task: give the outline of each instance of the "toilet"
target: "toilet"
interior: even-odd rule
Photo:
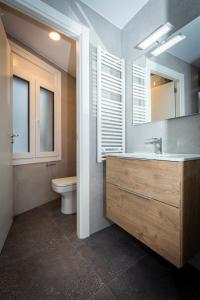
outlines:
[[[76,195],[77,177],[76,176],[72,177],[68,177],[55,179],[52,179],[52,190],[61,195],[61,212],[64,214],[74,214],[76,211]]]

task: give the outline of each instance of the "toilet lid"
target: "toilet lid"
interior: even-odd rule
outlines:
[[[62,186],[67,186],[76,185],[77,181],[77,177],[75,176],[73,177],[69,177],[54,179],[52,181],[53,184],[57,186],[64,187]]]

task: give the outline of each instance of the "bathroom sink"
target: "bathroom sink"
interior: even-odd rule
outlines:
[[[135,159],[152,160],[158,160],[177,161],[183,161],[200,159],[200,154],[176,154],[164,153],[160,154],[148,153],[132,152],[134,153],[127,153],[111,154],[107,155],[109,156],[113,156],[125,158],[130,159]]]

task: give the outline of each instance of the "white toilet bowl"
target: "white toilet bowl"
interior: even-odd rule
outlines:
[[[55,179],[52,180],[52,189],[57,193],[61,195],[61,212],[64,214],[74,214],[76,211],[76,190],[77,180],[76,176],[72,177],[67,177],[63,178]]]

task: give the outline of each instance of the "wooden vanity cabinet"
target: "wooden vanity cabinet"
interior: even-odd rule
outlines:
[[[106,162],[106,184],[107,188],[106,211],[107,217],[175,265],[180,268],[187,262],[190,257],[200,250],[200,239],[199,235],[200,229],[200,160],[194,160],[179,162],[152,160],[127,159],[109,156]]]

